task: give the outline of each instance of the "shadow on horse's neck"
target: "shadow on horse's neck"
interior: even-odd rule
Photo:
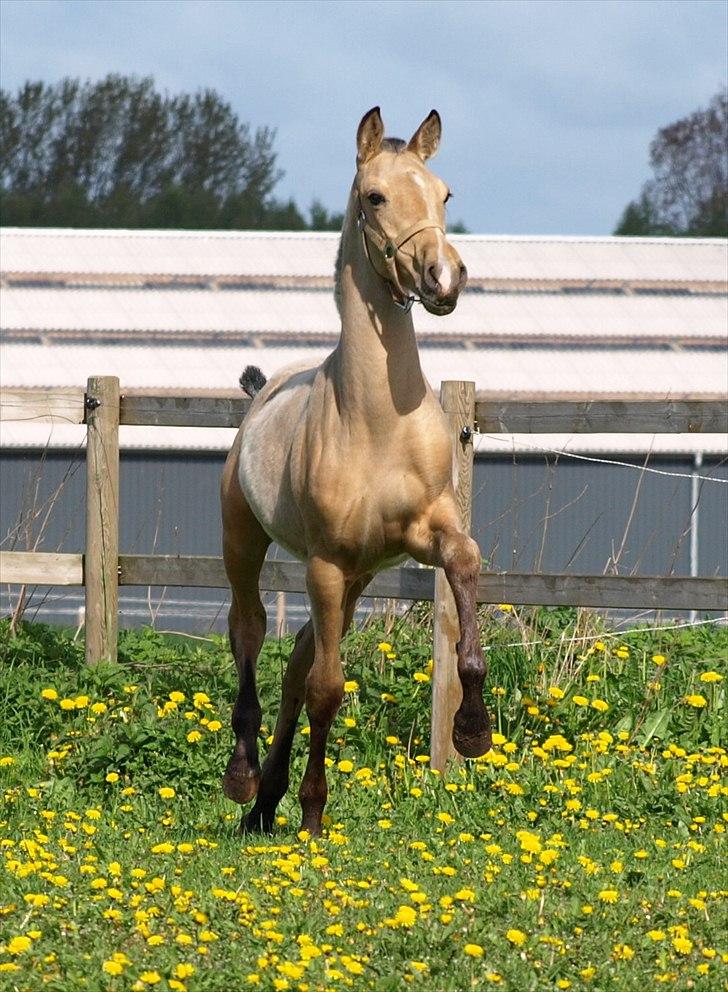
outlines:
[[[405,313],[395,306],[387,283],[374,269],[365,251],[362,235],[357,224],[356,200],[352,193],[345,217],[337,259],[335,295],[342,323],[341,337],[334,354],[334,364],[339,380],[337,393],[341,407],[361,407],[363,414],[386,415],[388,407],[399,416],[404,416],[419,407],[426,393],[426,384],[422,373],[411,313]]]

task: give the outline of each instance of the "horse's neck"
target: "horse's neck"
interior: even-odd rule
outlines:
[[[406,314],[394,305],[388,286],[375,271],[365,252],[361,233],[357,227],[355,205],[350,201],[344,224],[337,276],[337,297],[342,323],[341,339],[334,354],[333,368],[338,379],[338,394],[342,411],[348,419],[360,419],[385,431],[392,418],[401,417],[419,406],[427,390],[420,364],[411,313]]]

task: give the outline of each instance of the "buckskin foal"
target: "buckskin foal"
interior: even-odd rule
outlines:
[[[443,567],[453,591],[459,617],[458,672],[464,696],[454,719],[453,742],[460,754],[474,758],[490,748],[490,724],[481,693],[486,669],[476,622],[476,585],[480,567],[479,547],[460,527],[454,498],[452,441],[445,417],[421,370],[410,309],[415,297],[435,316],[452,313],[468,275],[444,231],[448,186],[424,166],[438,148],[441,132],[440,116],[433,109],[409,142],[385,138],[379,107],[363,117],[357,132],[357,170],[346,211],[336,268],[336,300],[341,319],[341,337],[332,354],[320,366],[287,368],[266,382],[257,369],[247,369],[240,381],[254,399],[228,457],[222,483],[224,563],[233,591],[228,630],[239,675],[239,689],[231,721],[237,740],[223,779],[224,794],[241,804],[256,799],[242,827],[268,831],[288,784],[292,738],[304,702],[310,722],[310,751],[299,794],[303,815],[301,828],[319,834],[327,793],[324,758],[328,733],[344,694],[339,641],[350,623],[357,600],[373,575],[408,555],[425,564]],[[271,539],[305,562],[312,617],[299,633],[283,679],[281,706],[271,747],[261,772],[256,745],[262,716],[256,690],[256,662],[267,626],[258,588],[259,572]]]

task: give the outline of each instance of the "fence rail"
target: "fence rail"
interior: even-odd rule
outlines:
[[[728,404],[721,399],[667,400],[579,400],[535,401],[491,399],[481,395],[475,402],[475,422],[480,432],[489,433],[728,433]],[[119,420],[120,425],[155,426],[238,427],[252,402],[247,398],[191,397],[168,395],[129,395],[120,393]],[[85,422],[85,395],[83,391],[53,390],[40,392],[8,389],[0,391],[0,420],[39,420],[55,417],[65,422],[80,424]]]
[[[593,575],[546,573],[485,572],[479,578],[477,598],[479,603],[506,603],[527,605],[617,608],[627,605],[639,609],[653,609],[719,611],[728,608],[728,578],[718,577],[697,578],[679,577]],[[190,587],[224,589],[229,586],[221,558],[213,556],[118,555],[118,586]],[[11,584],[79,586],[84,585],[84,555],[73,553],[0,552],[0,583]],[[435,569],[403,567],[385,571],[377,575],[362,594],[367,598],[410,600],[435,600]],[[306,594],[305,565],[295,561],[266,561],[261,572],[260,588],[265,591]]]
[[[0,552],[0,583],[27,585],[84,585],[86,604],[86,658],[89,663],[116,656],[119,586],[186,586],[224,588],[228,585],[221,558],[196,556],[126,555],[118,553],[119,490],[118,477],[119,426],[238,427],[250,405],[249,399],[123,394],[115,377],[90,377],[86,391],[0,391],[0,420],[60,420],[87,426],[86,553]],[[473,462],[472,433],[463,432],[463,427],[488,433],[728,433],[728,405],[721,399],[594,401],[528,401],[476,398],[473,383],[445,382],[440,397],[453,432],[457,466],[457,497],[463,525],[469,529]],[[482,572],[478,587],[478,602],[554,606],[616,607],[728,611],[728,579]],[[378,598],[434,601],[436,664],[433,677],[432,765],[442,769],[452,754],[449,736],[452,714],[459,704],[459,686],[455,677],[457,620],[449,587],[439,570],[405,567],[380,572],[368,586],[365,595]],[[261,588],[269,591],[306,593],[305,566],[297,562],[267,561],[262,569]]]

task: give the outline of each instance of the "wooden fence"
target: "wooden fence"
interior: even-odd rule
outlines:
[[[19,389],[0,392],[0,416],[6,420],[37,420],[51,417],[87,426],[85,554],[30,552],[0,552],[0,583],[85,586],[87,662],[116,657],[119,586],[187,586],[227,588],[222,558],[197,556],[119,555],[119,425],[237,427],[247,411],[250,400],[170,396],[125,396],[116,377],[91,377],[85,392],[47,391],[41,397]],[[453,433],[457,465],[457,497],[462,523],[469,531],[472,505],[473,432],[507,433],[728,433],[728,408],[721,400],[552,402],[476,401],[473,382],[444,382],[440,398]],[[478,582],[478,602],[555,606],[615,607],[728,611],[728,580],[722,578],[650,577],[482,572]],[[379,573],[365,590],[368,597],[434,601],[434,654],[431,758],[433,767],[442,769],[452,754],[450,727],[461,696],[456,673],[457,614],[447,582],[440,570],[405,567]],[[268,561],[260,576],[262,590],[306,593],[305,566],[297,562]]]

